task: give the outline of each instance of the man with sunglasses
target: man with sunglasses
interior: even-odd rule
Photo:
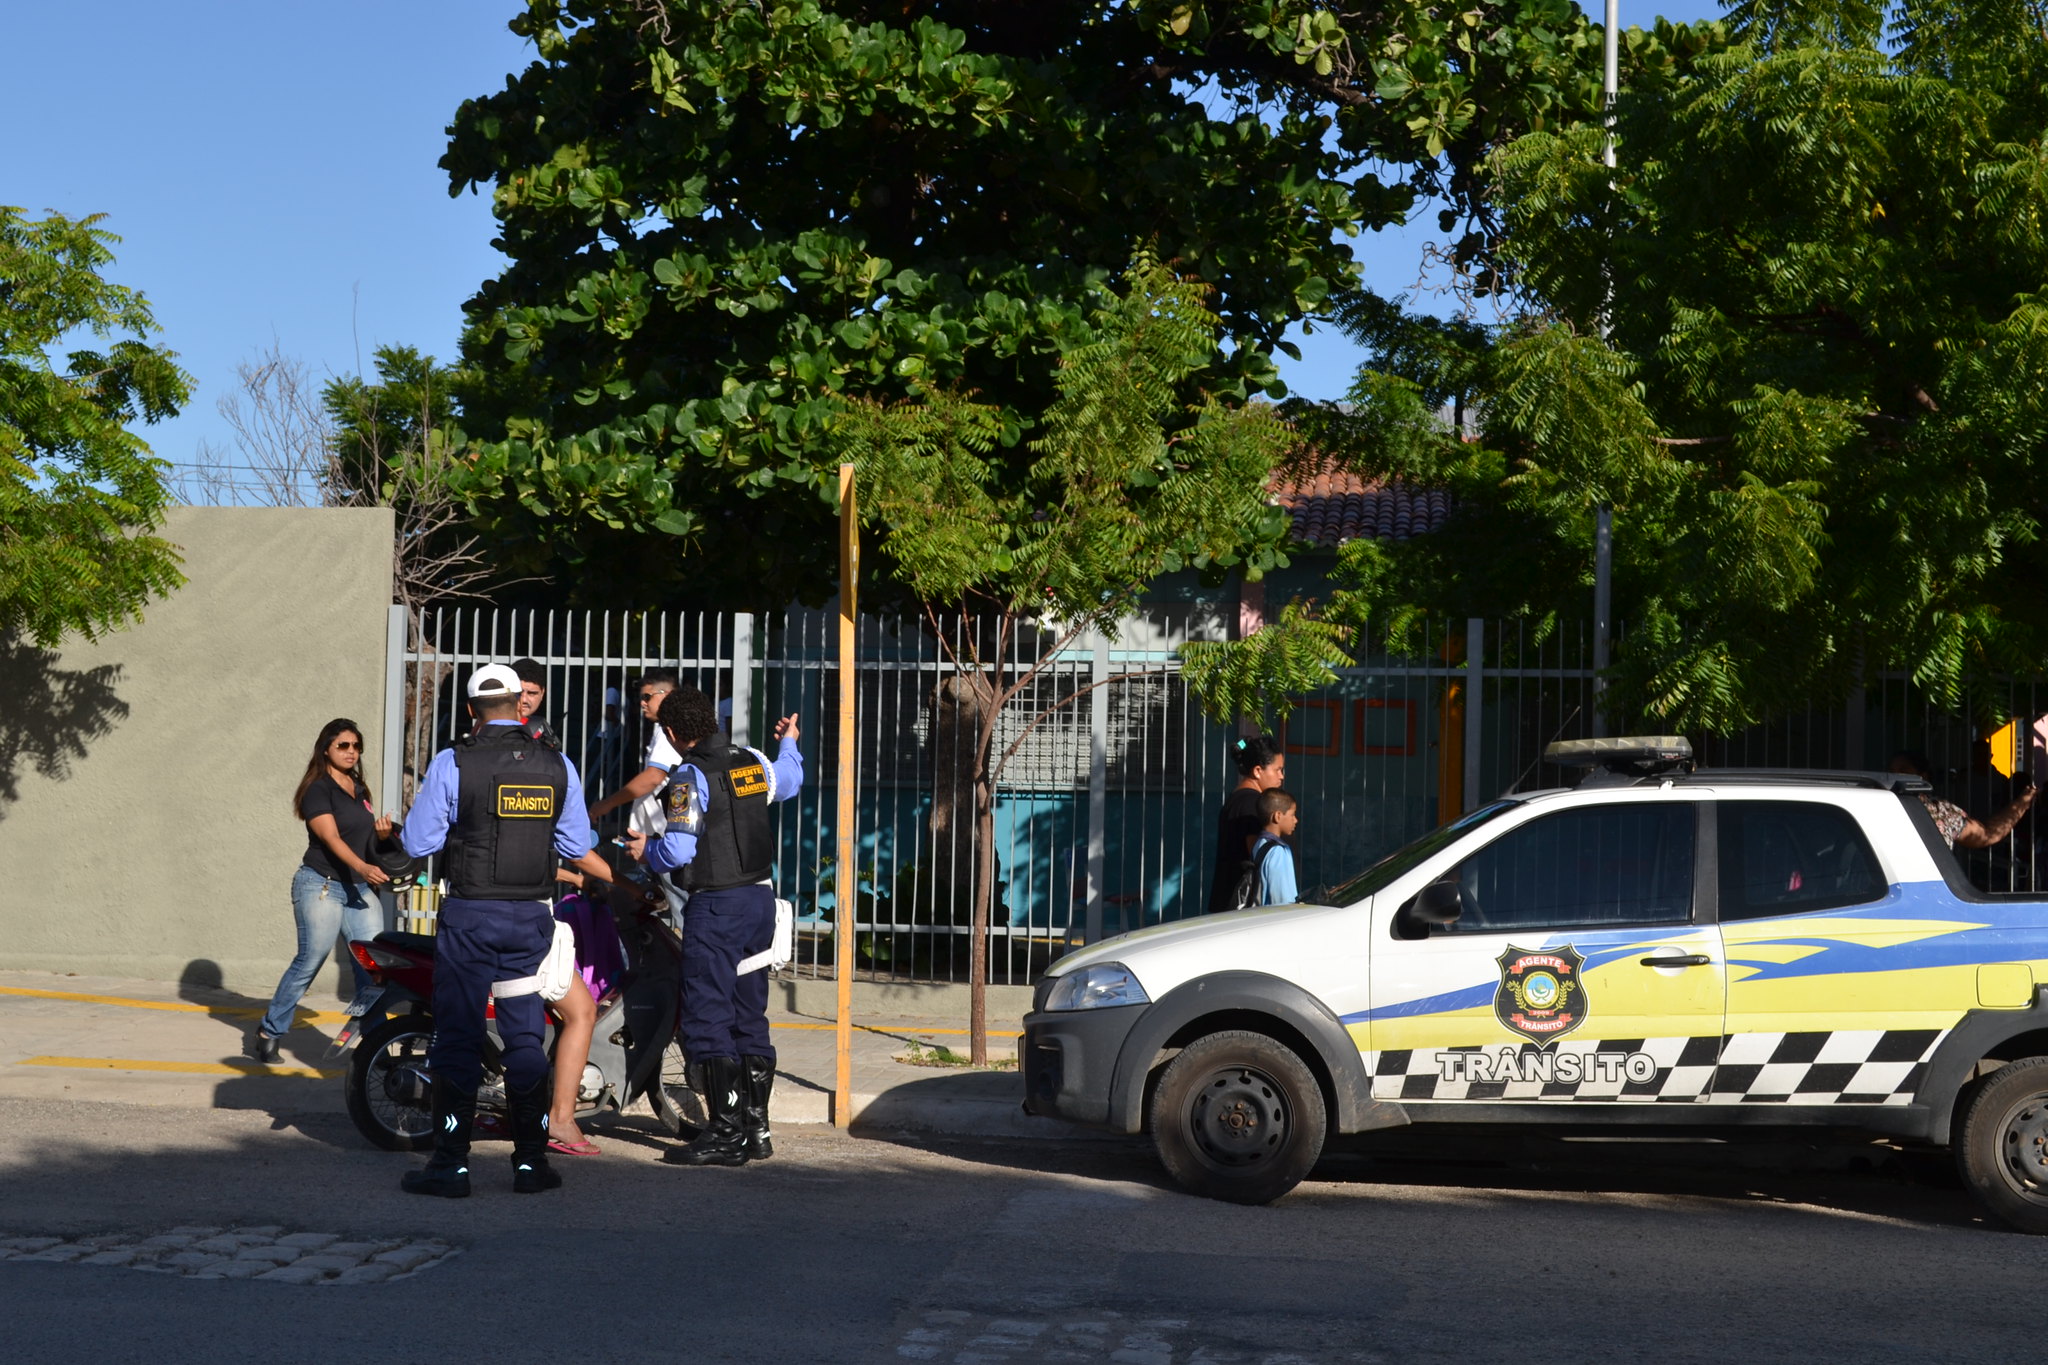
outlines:
[[[469,1194],[468,1152],[483,1064],[486,1002],[494,999],[513,1136],[514,1190],[536,1193],[562,1184],[546,1159],[547,1117],[552,1096],[544,1038],[544,1011],[534,978],[554,939],[553,897],[558,857],[607,882],[611,869],[593,850],[594,834],[572,795],[581,791],[573,761],[535,737],[520,721],[521,678],[509,667],[491,663],[473,673],[465,689],[476,728],[466,741],[437,755],[429,766],[400,836],[406,852],[416,858],[442,852],[450,893],[440,906],[433,996],[434,1034],[427,1056],[437,1146],[425,1167],[405,1174],[401,1188],[410,1193],[462,1198]]]
[[[624,806],[633,807],[636,818],[631,822],[634,832],[659,834],[650,819],[654,811],[650,798],[667,786],[670,771],[682,758],[668,741],[657,721],[661,701],[679,685],[678,674],[669,670],[651,670],[638,680],[635,687],[640,714],[654,730],[641,771],[617,790],[589,808],[588,815],[593,828],[609,812]]]

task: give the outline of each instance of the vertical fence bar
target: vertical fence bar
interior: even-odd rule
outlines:
[[[1860,680],[1849,694],[1844,717],[1844,747],[1843,766],[1851,770],[1877,766],[1865,755],[1867,695],[1865,686]]]
[[[1466,625],[1466,692],[1464,722],[1465,728],[1462,814],[1476,809],[1481,803],[1480,797],[1484,735],[1484,686],[1485,622],[1479,618],[1468,618]]]
[[[1592,647],[1594,676],[1592,683],[1593,704],[1592,733],[1596,739],[1608,734],[1604,674],[1610,663],[1612,531],[1612,510],[1604,503],[1597,508],[1596,525],[1596,575]]]
[[[752,682],[755,616],[750,613],[736,613],[732,619],[731,689],[732,709],[729,733],[731,743],[742,745],[748,743],[753,690]]]
[[[387,613],[386,669],[379,798],[379,813],[395,813],[399,811],[404,742],[406,653],[408,612],[405,606],[393,603]]]
[[[1103,904],[1106,863],[1107,774],[1109,645],[1107,636],[1100,629],[1093,632],[1091,660],[1090,731],[1090,761],[1088,783],[1086,942],[1093,944],[1103,937]]]

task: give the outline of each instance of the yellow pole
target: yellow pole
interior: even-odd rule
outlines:
[[[1463,814],[1465,707],[1464,691],[1462,682],[1449,682],[1446,687],[1439,706],[1438,757],[1439,825],[1448,824]]]
[[[855,815],[855,650],[858,537],[853,464],[839,465],[841,539],[838,696],[839,713],[837,766],[838,782],[835,933],[836,1011],[836,1075],[833,1112],[835,1126],[849,1128],[852,1116],[852,994],[857,898]]]

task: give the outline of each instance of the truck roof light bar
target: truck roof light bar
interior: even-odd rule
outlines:
[[[1693,753],[1690,743],[1681,736],[1630,736],[1553,742],[1544,749],[1544,760],[1560,766],[1596,768],[1580,785],[1606,785],[1691,770]]]

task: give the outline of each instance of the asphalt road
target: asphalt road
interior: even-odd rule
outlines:
[[[612,1130],[603,1158],[563,1164],[569,1187],[532,1199],[512,1196],[502,1143],[479,1146],[476,1196],[449,1203],[400,1195],[396,1177],[414,1158],[365,1149],[341,1116],[166,1109],[45,1100],[0,1100],[0,1237],[163,1233],[182,1225],[277,1227],[354,1239],[438,1237],[460,1252],[405,1278],[358,1286],[201,1280],[115,1267],[0,1260],[0,1323],[7,1361],[175,1362],[727,1361],[1171,1364],[1393,1361],[1919,1362],[2031,1359],[2048,1325],[2048,1243],[1986,1224],[1960,1190],[1914,1183],[1894,1164],[1858,1169],[1836,1151],[1568,1144],[1449,1146],[1419,1135],[1327,1160],[1313,1181],[1270,1209],[1227,1207],[1170,1191],[1144,1148],[1125,1142],[899,1144],[785,1127],[776,1160],[737,1171],[661,1167],[653,1137]]]

